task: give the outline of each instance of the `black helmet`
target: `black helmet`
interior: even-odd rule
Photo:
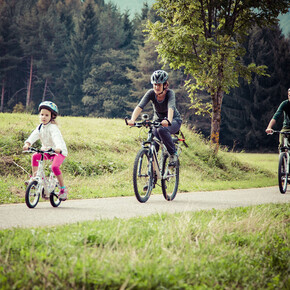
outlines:
[[[169,77],[167,72],[163,70],[157,70],[156,72],[155,70],[151,76],[151,84],[166,83],[168,79],[168,77]]]

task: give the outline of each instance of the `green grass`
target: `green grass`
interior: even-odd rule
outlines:
[[[290,213],[288,204],[271,204],[252,207],[230,209],[223,211],[204,211],[171,215],[165,214],[126,220],[118,219],[79,223],[67,226],[27,229],[13,229],[0,231],[0,289],[7,289],[289,289],[290,284],[289,275],[289,223]]]
[[[289,227],[290,213],[289,204],[269,204],[249,207],[176,214],[161,214],[144,218],[120,219],[85,222],[62,226],[24,229],[16,228],[0,230],[0,289],[263,289],[290,289],[289,253]],[[60,119],[61,129],[69,149],[69,156],[62,167],[70,190],[70,198],[82,198],[133,195],[131,182],[133,162],[141,140],[147,134],[135,128],[130,129],[124,125],[123,120],[113,120],[65,117]],[[276,185],[277,154],[261,154],[231,153],[220,150],[218,156],[214,155],[208,143],[199,135],[184,127],[183,129],[190,147],[183,150],[181,158],[181,172],[180,191],[211,190],[256,187]],[[30,156],[21,153],[22,143],[37,123],[37,116],[18,114],[0,114],[0,203],[10,203],[23,202],[24,190],[23,182],[27,177],[16,164],[30,172]]]
[[[133,163],[141,142],[146,136],[146,131],[126,126],[124,120],[74,117],[58,117],[59,125],[68,147],[69,155],[62,166],[65,182],[69,189],[70,199],[110,197],[117,196],[128,196],[133,195],[132,176]],[[182,128],[190,148],[183,147],[181,158],[180,183],[179,192],[203,191],[255,187],[272,186],[277,184],[276,178],[277,154],[259,154],[231,153],[221,150],[216,157],[207,141],[184,125]],[[24,202],[24,181],[28,179],[28,175],[18,165],[30,173],[30,156],[22,153],[23,142],[37,125],[39,121],[37,115],[21,114],[5,114],[0,114],[0,133],[2,137],[0,141],[0,203],[11,203]],[[154,190],[154,194],[161,194],[160,188],[158,187]]]

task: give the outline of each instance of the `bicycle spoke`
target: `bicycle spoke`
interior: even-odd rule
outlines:
[[[179,179],[179,164],[178,160],[176,166],[169,166],[169,159],[170,159],[168,155],[164,156],[164,157],[162,169],[162,178],[161,182],[163,195],[166,200],[170,201],[174,199],[176,195],[178,189]]]
[[[146,202],[148,199],[152,190],[152,166],[149,159],[149,154],[148,150],[144,149],[141,149],[138,153],[135,160],[133,174],[133,180],[134,190],[136,197],[139,202]]]

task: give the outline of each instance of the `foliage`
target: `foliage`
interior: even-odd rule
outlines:
[[[148,19],[153,23],[163,20],[150,6],[153,1],[144,4],[140,14],[128,15],[128,11],[122,11],[121,2],[98,0],[65,0],[0,0],[0,83],[1,93],[0,112],[11,112],[21,104],[25,107],[26,112],[36,113],[38,104],[43,100],[51,100],[57,103],[62,115],[100,116],[109,118],[122,117],[130,114],[135,105],[151,85],[149,79],[153,70],[161,68],[161,61],[156,50],[157,41],[146,41],[145,24]],[[250,85],[243,81],[239,81],[242,90],[231,91],[224,99],[226,108],[222,117],[222,126],[225,131],[221,133],[221,141],[228,146],[232,145],[233,140],[241,139],[250,150],[252,146],[259,149],[269,145],[264,142],[262,125],[258,127],[259,111],[264,112],[263,123],[275,112],[272,104],[278,104],[284,96],[283,92],[289,79],[286,55],[289,50],[289,42],[277,35],[277,30],[269,30],[264,36],[272,38],[277,45],[269,49],[268,53],[262,53],[266,48],[257,47],[258,43],[272,43],[264,38],[263,32],[254,34],[251,39],[252,53],[248,52],[248,38],[240,48],[247,52],[241,63],[247,65],[253,62],[269,66],[267,73],[271,75],[271,79],[260,78],[254,75],[254,82]],[[175,70],[171,69],[168,65],[163,65],[170,75],[170,87],[175,91],[177,98],[177,105],[184,121],[206,136],[210,134],[210,118],[200,116],[203,107],[212,99],[205,90],[197,90],[199,109],[196,105],[192,108],[185,85],[185,80],[195,84],[195,79],[182,68]],[[254,101],[255,94],[267,99],[270,103],[259,110],[260,99],[256,98],[255,110],[246,109],[236,115],[229,107],[243,105],[244,101],[249,104]],[[233,129],[233,124],[237,124],[242,128],[246,128],[250,132],[237,137]],[[269,83],[274,88],[265,90],[264,84]],[[236,99],[241,93],[242,98],[239,103]],[[255,119],[255,115],[257,119],[254,124],[247,122]],[[179,47],[174,41],[172,47]],[[277,65],[273,68],[274,58]],[[180,35],[176,34],[176,42]],[[132,5],[137,6],[136,0]],[[162,35],[161,39],[168,39]]]
[[[78,223],[64,226],[26,229],[15,228],[0,231],[0,281],[2,289],[18,288],[22,289],[35,288],[74,289],[119,289],[123,288],[146,289],[265,289],[289,289],[289,217],[290,213],[288,204],[269,204],[242,208],[234,208],[223,211],[216,210],[184,213],[172,215],[163,214],[126,220],[118,219]]]
[[[151,38],[159,42],[157,49],[163,61],[175,69],[184,68],[185,72],[189,74],[194,78],[194,82],[188,81],[186,85],[192,97],[197,89],[207,90],[212,100],[211,142],[218,145],[219,141],[221,106],[224,93],[228,93],[231,88],[238,86],[238,78],[242,77],[249,81],[253,72],[258,74],[265,75],[265,66],[257,66],[252,62],[244,66],[241,58],[245,52],[241,45],[243,38],[254,24],[263,25],[269,25],[276,22],[279,12],[286,13],[290,3],[285,0],[275,1],[275,5],[266,0],[246,2],[234,1],[222,1],[208,2],[187,0],[183,1],[159,0],[153,6],[164,21],[148,22],[148,28]]]

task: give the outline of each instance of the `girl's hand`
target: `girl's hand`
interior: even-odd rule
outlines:
[[[30,145],[31,144],[25,143],[24,147],[23,145],[23,150],[26,151],[29,149]]]
[[[61,154],[62,150],[58,148],[57,147],[54,151],[56,152],[54,153]]]

